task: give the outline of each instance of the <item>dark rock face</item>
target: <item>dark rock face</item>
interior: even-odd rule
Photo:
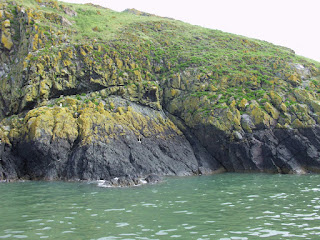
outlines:
[[[227,137],[222,132],[215,129],[201,128],[195,133],[203,145],[224,167],[228,172],[258,172],[281,173],[297,173],[320,172],[320,127],[317,125],[311,128],[294,129],[265,129],[253,131],[252,133],[247,133],[240,139],[229,141]]]
[[[120,136],[108,142],[94,140],[89,144],[82,144],[77,140],[73,142],[60,138],[53,139],[50,135],[43,134],[37,140],[16,142],[12,147],[1,145],[0,179],[65,180],[105,180],[107,186],[130,186],[139,185],[141,179],[149,183],[159,182],[164,175],[176,175],[180,176],[198,174],[206,174],[225,171],[232,172],[302,173],[315,172],[320,172],[320,126],[317,125],[311,128],[291,129],[264,129],[256,130],[251,133],[239,133],[237,138],[232,139],[222,131],[210,126],[198,126],[196,130],[185,128],[183,134],[168,132],[171,136],[170,138],[161,138],[153,135],[139,139],[132,133]]]
[[[203,172],[221,171],[222,166],[218,163],[212,164],[202,162],[199,163],[190,144],[183,135],[178,135],[168,141],[160,138],[143,138],[140,143],[133,135],[123,136],[116,140],[109,143],[93,142],[89,145],[82,146],[76,143],[72,146],[66,141],[59,139],[55,141],[50,141],[50,136],[43,135],[38,141],[23,142],[19,143],[17,149],[12,149],[11,152],[5,152],[5,162],[3,162],[1,171],[7,173],[2,178],[16,179],[18,178],[54,180],[58,179],[67,180],[99,180],[101,179],[110,180],[116,177],[123,177],[127,179],[150,176],[147,181],[154,182],[158,181],[152,174],[161,176],[166,175],[176,175],[180,176],[196,174]],[[17,155],[19,160],[14,160],[11,155],[14,151]]]
[[[102,179],[111,181],[112,186],[135,185],[134,179],[144,177],[149,184],[160,181],[159,176],[168,175],[176,175],[181,176],[186,175],[226,171],[234,172],[298,173],[320,172],[320,126],[296,130],[278,129],[259,130],[245,134],[241,140],[230,142],[223,134],[215,129],[209,129],[205,128],[196,132],[192,138],[188,137],[189,143],[184,136],[177,136],[169,141],[156,138],[148,138],[142,139],[141,143],[133,136],[123,136],[119,139],[108,144],[99,142],[94,142],[89,145],[82,146],[76,143],[72,145],[60,139],[53,142],[47,141],[45,135],[40,141],[19,143],[17,149],[5,148],[0,163],[0,179],[16,179],[23,178],[27,179],[66,180],[98,180]],[[122,180],[117,179],[117,183],[112,183],[113,179],[118,177]]]
[[[9,147],[5,146],[4,147],[4,143],[1,144],[1,148],[0,169],[0,180],[13,179],[15,180],[21,178],[24,173],[23,168],[23,164],[24,164],[22,159],[14,154]]]

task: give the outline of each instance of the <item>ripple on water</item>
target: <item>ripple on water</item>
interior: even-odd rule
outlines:
[[[156,208],[159,207],[155,204],[151,203],[143,203],[142,206],[147,207],[152,207]]]
[[[121,223],[116,223],[116,227],[125,227],[131,225],[129,223],[123,222],[119,222]]]
[[[189,230],[190,229],[196,228],[196,226],[186,226],[188,227],[184,227],[184,228]]]
[[[28,236],[26,235],[14,235],[11,237],[15,238],[20,239],[28,238]]]
[[[124,208],[120,208],[122,209],[106,209],[103,211],[107,212],[118,211],[123,211],[127,210]]]
[[[169,233],[170,232],[177,231],[177,229],[169,229],[165,230],[161,230],[154,234],[159,235],[168,235]]]
[[[30,220],[25,221],[27,222],[39,222],[43,220],[44,219],[32,219]]]
[[[106,237],[99,238],[96,240],[108,240],[121,239],[121,237],[111,236]]]
[[[183,210],[179,211],[174,211],[173,213],[177,214],[181,214],[181,213],[189,215],[192,215],[193,213],[194,212],[190,212],[186,210]]]
[[[17,231],[10,229],[8,229],[4,231],[5,233],[16,234],[20,234],[26,232],[24,231]]]
[[[19,204],[12,204],[12,209],[18,212],[15,221],[22,225],[10,223],[3,225],[5,218],[0,216],[0,239],[42,239],[61,238],[73,240],[85,231],[95,231],[92,240],[127,239],[195,239],[199,240],[212,239],[258,239],[262,238],[281,239],[320,239],[319,214],[320,206],[319,187],[318,182],[314,184],[305,183],[297,189],[290,188],[281,181],[277,182],[277,189],[273,189],[278,176],[266,176],[269,181],[261,181],[262,189],[259,184],[250,184],[250,176],[247,185],[232,186],[238,181],[215,181],[222,184],[209,185],[205,188],[197,182],[192,185],[192,178],[180,181],[190,181],[187,188],[183,190],[175,179],[171,191],[169,187],[163,188],[164,185],[146,186],[140,189],[119,189],[115,190],[92,188],[92,184],[84,189],[83,185],[72,200],[67,198],[51,200],[60,193],[55,193],[48,199],[37,199],[33,201],[43,203],[50,202],[49,207],[45,204],[37,205],[30,200],[24,208],[16,209]],[[59,211],[48,212],[52,206]],[[227,180],[224,175],[211,177],[218,179],[222,177]],[[152,188],[156,189],[154,194],[150,194]],[[231,228],[235,232],[228,232]],[[70,192],[75,190],[74,185]],[[58,202],[65,199],[67,202]],[[77,226],[77,229],[70,227]],[[79,198],[83,193],[83,198]]]
[[[51,230],[53,228],[51,227],[43,227],[45,228],[37,229],[36,230],[40,231]]]
[[[0,239],[4,239],[8,238],[12,236],[12,234],[8,234],[6,235],[0,236]]]

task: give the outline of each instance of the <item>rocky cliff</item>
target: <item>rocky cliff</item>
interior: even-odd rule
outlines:
[[[265,42],[194,26],[181,22],[131,10],[120,13],[99,6],[68,4],[51,0],[5,1],[0,4],[1,37],[0,74],[0,134],[1,142],[0,179],[60,179],[109,180],[116,177],[130,185],[134,179],[154,174],[161,175],[181,175],[204,174],[227,171],[246,172],[295,173],[320,172],[320,63],[296,55],[292,50]]]

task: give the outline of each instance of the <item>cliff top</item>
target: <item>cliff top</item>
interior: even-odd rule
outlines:
[[[1,61],[4,65],[1,70],[2,94],[2,117],[30,110],[35,107],[51,104],[52,100],[61,96],[84,94],[105,89],[111,90],[110,94],[121,95],[129,99],[133,99],[142,104],[165,110],[189,120],[191,125],[195,116],[215,122],[221,111],[239,111],[240,115],[249,115],[256,119],[257,124],[261,122],[271,124],[272,119],[276,119],[280,126],[291,126],[296,118],[290,118],[285,114],[296,114],[298,104],[307,104],[307,108],[316,114],[319,105],[320,63],[296,55],[292,50],[263,41],[192,25],[175,20],[163,18],[131,9],[119,12],[90,4],[81,5],[64,3],[52,0],[8,0],[0,4],[2,27]],[[142,89],[146,89],[150,92],[153,87],[156,95],[140,96]],[[296,126],[315,123],[313,121],[300,119]],[[111,91],[112,87],[118,87],[125,90]],[[183,111],[180,106],[185,106]]]

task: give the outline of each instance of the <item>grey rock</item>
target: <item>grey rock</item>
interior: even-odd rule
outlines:
[[[251,118],[248,114],[244,114],[242,115],[241,116],[241,125],[243,129],[251,129],[255,128],[255,126]]]
[[[162,179],[160,176],[154,174],[150,174],[149,176],[144,179],[149,183],[157,183],[163,180]]]

